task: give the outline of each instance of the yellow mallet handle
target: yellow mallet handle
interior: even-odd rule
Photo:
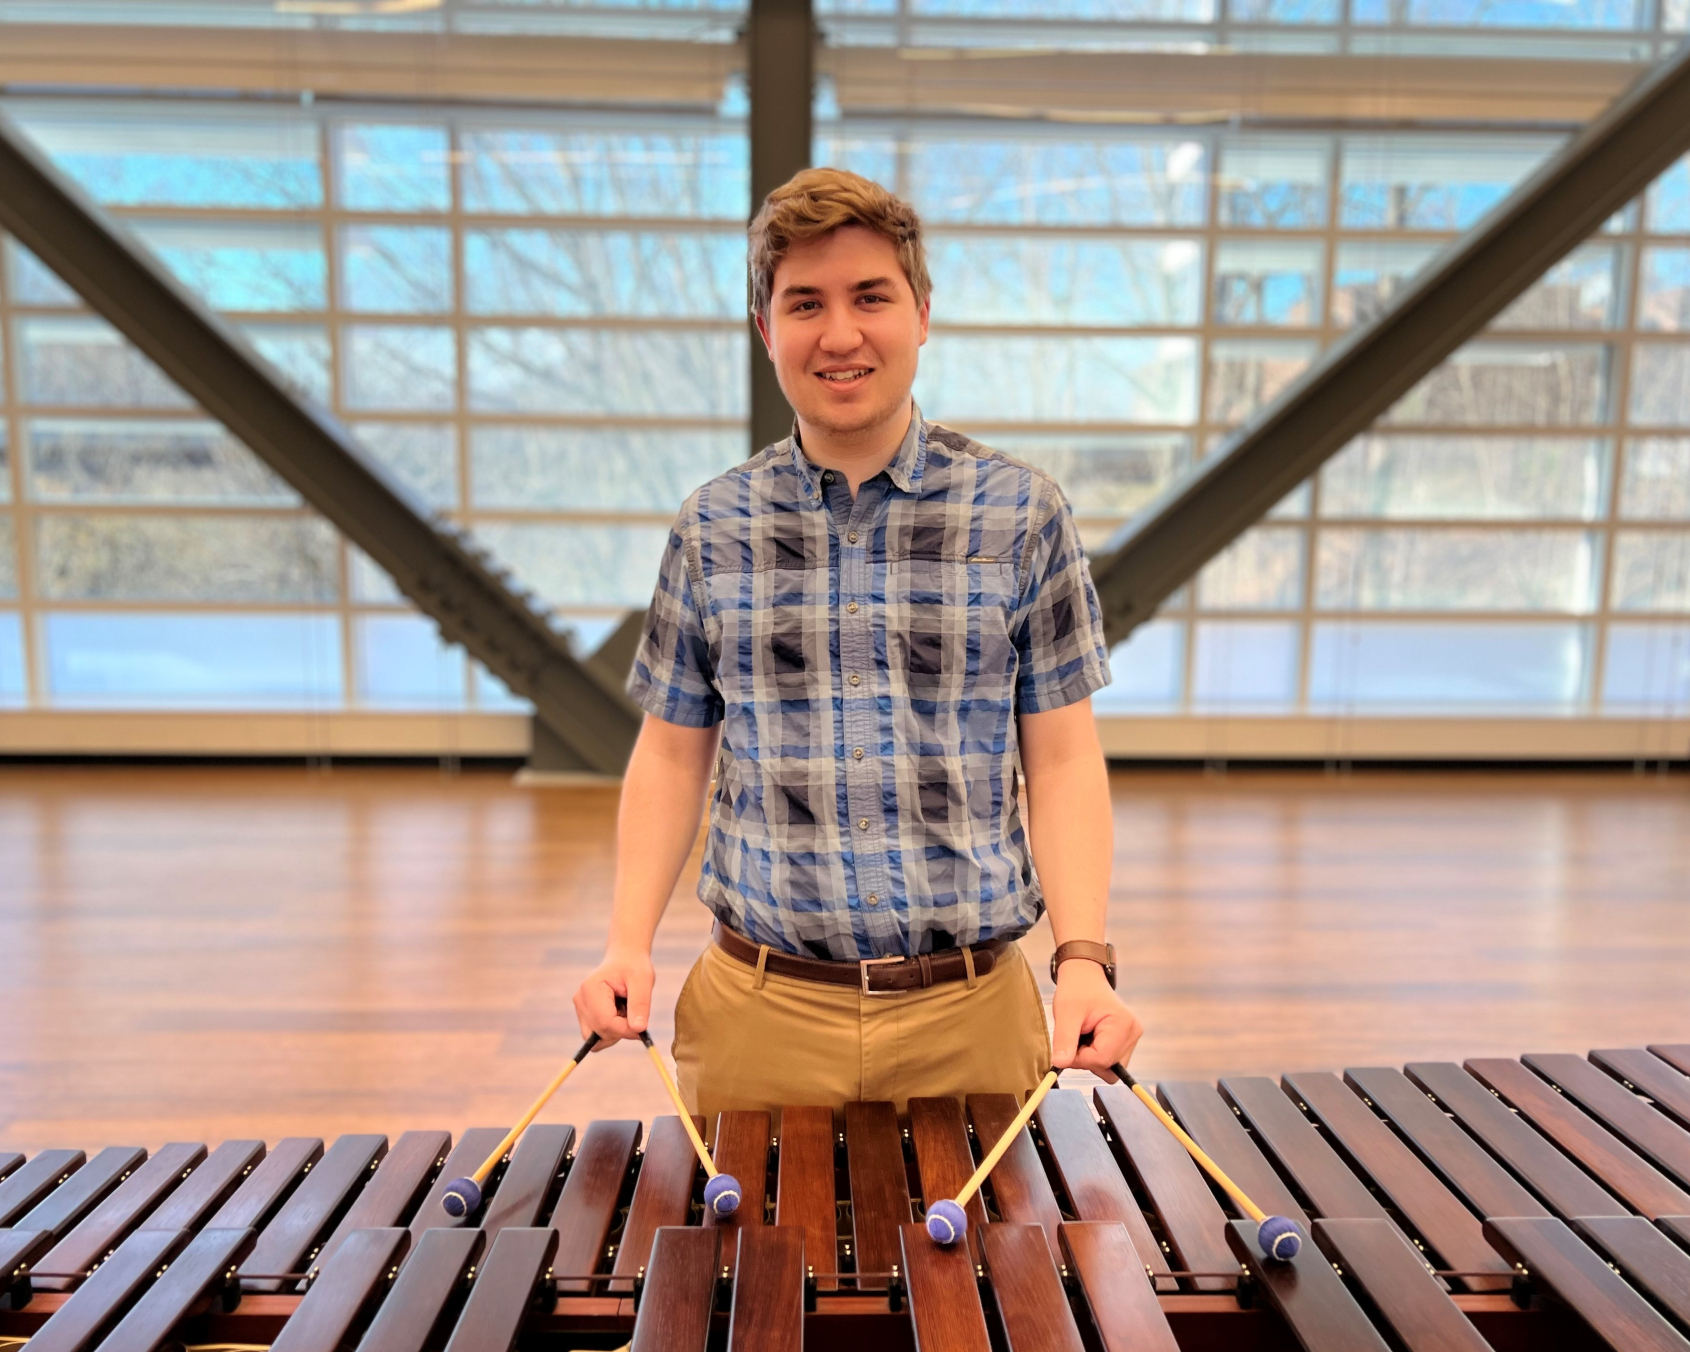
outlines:
[[[974,1173],[953,1200],[960,1206],[964,1206],[990,1174],[1019,1133],[1026,1125],[1045,1096],[1057,1083],[1058,1071],[1053,1068],[1045,1076],[998,1140],[987,1153]]]
[[[1184,1147],[1192,1157],[1227,1194],[1259,1225],[1266,1220],[1265,1214],[1196,1143],[1163,1108],[1147,1090],[1117,1065],[1111,1068]]]
[[[663,1059],[647,1033],[640,1033],[641,1040],[660,1076],[696,1152],[709,1177],[715,1177],[718,1171],[686,1107]]]
[[[530,1108],[471,1177],[478,1187],[484,1183],[492,1171],[547,1103],[592,1049],[601,1040],[597,1034],[589,1036],[575,1056],[550,1083]]]

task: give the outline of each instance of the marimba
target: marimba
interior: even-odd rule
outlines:
[[[481,1212],[451,1224],[438,1205],[442,1190],[499,1144],[502,1128],[378,1135],[199,1145],[0,1155],[0,1339],[29,1337],[28,1352],[142,1352],[177,1344],[271,1344],[277,1352],[467,1352],[633,1345],[634,1352],[914,1346],[924,1352],[1308,1348],[1310,1352],[1484,1352],[1488,1349],[1690,1349],[1690,1045],[1446,1063],[1159,1085],[1159,1100],[1261,1206],[1304,1223],[1312,1240],[1292,1264],[1273,1264],[1148,1109],[1119,1085],[1053,1091],[975,1201],[966,1244],[939,1249],[916,1222],[926,1203],[953,1195],[1017,1108],[1010,1096],[912,1100],[903,1122],[888,1103],[849,1103],[840,1122],[825,1107],[724,1113],[710,1126],[719,1165],[741,1178],[746,1199],[732,1218],[704,1215],[699,1167],[679,1118],[606,1122],[531,1127],[493,1177]]]

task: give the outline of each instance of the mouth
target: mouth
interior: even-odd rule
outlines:
[[[837,388],[848,388],[861,383],[871,375],[873,368],[867,367],[854,367],[814,372],[817,378]]]

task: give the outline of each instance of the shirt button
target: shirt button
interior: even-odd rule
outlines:
[[[877,894],[870,894],[867,899],[867,904],[872,907],[878,906],[878,898]]]
[[[849,683],[853,686],[858,686],[861,682],[861,677],[857,674],[853,674],[849,676]]]
[[[857,825],[860,830],[867,830],[869,826],[869,818],[863,817],[858,819]]]
[[[858,612],[859,608],[858,602],[849,602],[846,608],[848,613],[854,614]]]
[[[847,539],[851,543],[856,543],[859,539],[857,531],[852,531],[848,533]]]
[[[823,474],[822,478],[823,484],[831,484],[834,480],[835,476],[831,470]]]
[[[853,754],[854,759],[861,761],[864,758],[865,752],[863,748],[859,747],[854,749]]]

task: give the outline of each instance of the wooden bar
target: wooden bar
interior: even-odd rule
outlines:
[[[1308,1201],[1315,1214],[1326,1217],[1391,1219],[1383,1206],[1306,1119],[1285,1092],[1266,1077],[1233,1077],[1220,1081],[1220,1092],[1241,1114],[1255,1134],[1256,1141]]]
[[[518,1140],[492,1195],[485,1205],[481,1226],[489,1234],[489,1241],[506,1227],[531,1228],[539,1224],[546,1206],[557,1193],[558,1182],[564,1171],[564,1162],[576,1135],[574,1126],[566,1124],[532,1124]]]
[[[1314,1114],[1351,1168],[1369,1178],[1407,1220],[1444,1268],[1469,1273],[1495,1273],[1493,1278],[1467,1276],[1456,1280],[1467,1290],[1508,1292],[1512,1284],[1511,1269],[1483,1239],[1479,1220],[1372,1111],[1357,1094],[1328,1072],[1289,1074],[1283,1083],[1297,1098],[1299,1108]]]
[[[848,1102],[844,1109],[845,1133],[851,1197],[855,1263],[858,1273],[885,1274],[898,1262],[901,1229],[911,1222],[911,1206],[899,1124],[893,1105],[888,1102]],[[875,1276],[865,1284],[870,1287],[884,1287],[884,1276]]]
[[[638,1177],[612,1271],[628,1280],[611,1284],[609,1289],[615,1294],[632,1294],[632,1278],[648,1264],[653,1240],[659,1227],[684,1225],[688,1222],[700,1164],[681,1119],[674,1115],[655,1118],[646,1139]],[[702,1127],[702,1119],[695,1119],[696,1124]]]
[[[1389,1349],[1345,1287],[1321,1251],[1308,1244],[1292,1262],[1268,1261],[1257,1243],[1254,1221],[1229,1221],[1226,1235],[1232,1251],[1248,1268],[1265,1298],[1283,1317],[1306,1352],[1389,1352]],[[1371,1218],[1389,1225],[1387,1218]]]
[[[18,1282],[26,1277],[55,1243],[55,1236],[49,1231],[30,1231],[15,1229],[0,1229],[0,1299]]]
[[[1577,1103],[1635,1150],[1682,1186],[1690,1186],[1690,1134],[1669,1117],[1584,1058],[1568,1054],[1527,1054],[1521,1061],[1560,1089],[1565,1097]],[[1690,1081],[1685,1081],[1685,1097],[1690,1101]]]
[[[1171,1270],[1163,1247],[1153,1235],[1142,1210],[1105,1140],[1082,1091],[1054,1089],[1045,1098],[1034,1115],[1074,1214],[1080,1221],[1112,1221],[1124,1224],[1134,1246],[1153,1273],[1162,1274]],[[1157,1289],[1170,1292],[1178,1289],[1173,1278],[1157,1281]]]
[[[702,1214],[705,1227],[723,1229],[725,1233],[720,1250],[722,1266],[732,1272],[737,1259],[738,1245],[730,1232],[763,1225],[771,1140],[771,1115],[765,1111],[725,1111],[718,1115],[711,1150],[717,1169],[738,1179],[742,1189],[739,1207],[727,1217],[720,1217],[708,1209]]]
[[[1630,1206],[1647,1216],[1690,1213],[1690,1196],[1653,1168],[1643,1158],[1517,1061],[1504,1058],[1477,1058],[1465,1062],[1465,1068],[1525,1116]]]
[[[0,1181],[4,1179],[24,1163],[25,1156],[17,1152],[0,1151]]]
[[[912,1098],[908,1100],[909,1123],[924,1208],[929,1209],[938,1201],[955,1198],[976,1168],[962,1105],[956,1098]],[[983,1261],[982,1232],[987,1220],[981,1191],[976,1191],[964,1207],[969,1221],[968,1244],[976,1262]]]
[[[1301,1205],[1242,1124],[1236,1112],[1226,1104],[1214,1087],[1202,1082],[1161,1081],[1157,1086],[1157,1098],[1193,1139],[1264,1212],[1288,1217],[1307,1230],[1309,1220]]]
[[[434,1175],[443,1165],[451,1147],[450,1133],[440,1130],[416,1130],[404,1132],[386,1156],[312,1261],[312,1275],[325,1271],[341,1244],[355,1231],[383,1231],[406,1222]],[[395,1247],[394,1262],[402,1262],[409,1243]]]
[[[186,1231],[139,1231],[77,1288],[29,1340],[29,1352],[78,1352],[93,1346],[105,1329],[163,1265],[191,1238]]]
[[[838,1284],[828,1275],[839,1271],[838,1242],[838,1215],[836,1203],[835,1135],[831,1109],[819,1106],[786,1107],[782,1111],[779,1132],[776,1207],[776,1226],[802,1230],[806,1263],[818,1273],[820,1289],[831,1290]]]
[[[358,1352],[422,1352],[431,1340],[447,1306],[464,1281],[466,1271],[481,1253],[488,1237],[480,1228],[436,1228],[423,1230],[420,1240],[415,1238],[394,1286],[358,1345]],[[503,1138],[503,1132],[481,1152],[481,1161]]]
[[[142,1164],[79,1222],[37,1266],[46,1273],[77,1273],[89,1270],[102,1259],[207,1155],[204,1145],[172,1142]],[[42,1290],[70,1290],[73,1282],[67,1277],[47,1278],[37,1282]]]
[[[142,1148],[112,1146],[102,1150],[44,1198],[17,1222],[17,1228],[28,1230],[48,1230],[63,1236],[121,1183],[145,1162],[148,1153]]]
[[[1663,1232],[1676,1239],[1680,1245],[1690,1251],[1690,1216],[1657,1218],[1656,1224]]]
[[[655,1236],[631,1345],[631,1352],[705,1352],[709,1337],[717,1287],[721,1230],[701,1227],[661,1227]]]
[[[1134,1178],[1155,1209],[1178,1268],[1191,1272],[1226,1273],[1236,1265],[1224,1241],[1225,1216],[1206,1178],[1178,1140],[1124,1084],[1100,1085],[1092,1094],[1098,1110],[1109,1127],[1117,1160]],[[1194,1280],[1194,1288],[1202,1293],[1234,1290],[1234,1277],[1207,1277]]]
[[[265,1157],[265,1143],[254,1140],[235,1140],[223,1143],[210,1153],[183,1182],[173,1189],[145,1219],[144,1228],[183,1228],[198,1231],[210,1216],[229,1200]]]
[[[411,1222],[412,1246],[402,1257],[402,1267],[415,1256],[424,1233],[431,1228],[452,1227],[468,1228],[475,1225],[475,1216],[454,1218],[446,1214],[440,1203],[449,1185],[458,1178],[471,1176],[501,1143],[510,1129],[503,1127],[478,1127],[466,1130],[453,1147],[415,1211]]]
[[[904,1224],[899,1231],[899,1250],[891,1260],[902,1267],[907,1285],[916,1352],[990,1352],[991,1345],[983,1313],[973,1259],[966,1245],[939,1246],[930,1238],[922,1224]]]
[[[1092,1329],[1103,1352],[1180,1352],[1172,1330],[1148,1279],[1137,1280],[1144,1267],[1123,1225],[1098,1222],[1064,1222],[1058,1234],[1066,1262],[1079,1283]]]
[[[243,1291],[279,1293],[291,1285],[267,1275],[249,1277],[245,1274],[287,1274],[302,1270],[319,1240],[349,1205],[356,1192],[377,1166],[387,1150],[386,1136],[374,1134],[349,1134],[341,1136],[306,1176],[270,1222],[261,1229],[257,1243],[241,1269]]]
[[[1042,1228],[1035,1224],[1007,1223],[992,1226],[984,1238],[989,1277],[998,1314],[1012,1352],[1086,1352],[1061,1280],[1054,1264]]]
[[[805,1262],[805,1233],[801,1228],[777,1226],[748,1227],[737,1232],[735,1278],[728,1336],[728,1352],[803,1352],[803,1335]]]
[[[1390,1328],[1404,1352],[1493,1352],[1490,1345],[1446,1292],[1441,1282],[1428,1269],[1425,1258],[1405,1240],[1395,1226],[1375,1219],[1322,1219],[1313,1223],[1312,1236],[1320,1251],[1360,1287],[1377,1318]]]
[[[209,1229],[199,1232],[100,1344],[101,1352],[157,1352],[192,1309],[221,1288],[256,1241],[256,1231],[249,1229]]]
[[[1039,1224],[1044,1230],[1054,1259],[1061,1261],[1059,1232],[1063,1214],[1029,1131],[1023,1128],[986,1181],[1000,1220]],[[982,1156],[1000,1139],[1020,1109],[1019,1101],[1011,1094],[967,1095],[966,1106]]]
[[[1511,1262],[1525,1266],[1533,1283],[1547,1288],[1580,1316],[1613,1352],[1690,1352],[1690,1343],[1676,1333],[1664,1318],[1558,1218],[1493,1218],[1483,1223],[1486,1236]]]
[[[0,1184],[0,1227],[15,1227],[17,1219],[33,1209],[49,1193],[68,1179],[87,1160],[83,1151],[69,1149],[42,1150],[10,1173]]]
[[[1684,1327],[1690,1328],[1690,1254],[1669,1239],[1667,1234],[1641,1217],[1576,1218],[1572,1223],[1576,1231],[1622,1272],[1629,1282],[1653,1300]]]
[[[361,1228],[339,1236],[333,1251],[271,1347],[271,1352],[337,1352],[385,1282],[397,1274],[398,1257],[410,1243],[409,1231],[403,1228]]]
[[[259,1230],[276,1212],[291,1191],[323,1155],[323,1143],[319,1138],[283,1138],[247,1175],[231,1196],[218,1208],[209,1224],[209,1228]]]
[[[1685,1075],[1690,1075],[1690,1044],[1670,1045],[1652,1044],[1646,1049],[1652,1054],[1660,1058]]]
[[[1477,1081],[1452,1062],[1411,1063],[1404,1068],[1407,1078],[1438,1102],[1560,1216],[1630,1214],[1624,1206]]]
[[[557,1236],[555,1271],[571,1274],[597,1272],[605,1255],[608,1236],[616,1219],[627,1174],[640,1141],[642,1125],[639,1121],[610,1120],[593,1122],[582,1137],[550,1224]],[[559,1283],[560,1294],[585,1293],[590,1289],[586,1283]]]
[[[1671,1117],[1681,1126],[1690,1128],[1690,1075],[1681,1072],[1662,1059],[1643,1049],[1598,1049],[1588,1053],[1592,1062],[1630,1088],[1652,1100],[1657,1108]]]
[[[558,1247],[558,1232],[550,1227],[506,1227],[489,1240],[490,1247],[446,1347],[446,1352],[511,1352],[524,1317],[534,1302],[542,1276],[551,1266]]]
[[[1352,1068],[1345,1072],[1345,1081],[1375,1109],[1385,1114],[1409,1145],[1480,1216],[1548,1216],[1550,1211],[1400,1071],[1393,1068]]]

